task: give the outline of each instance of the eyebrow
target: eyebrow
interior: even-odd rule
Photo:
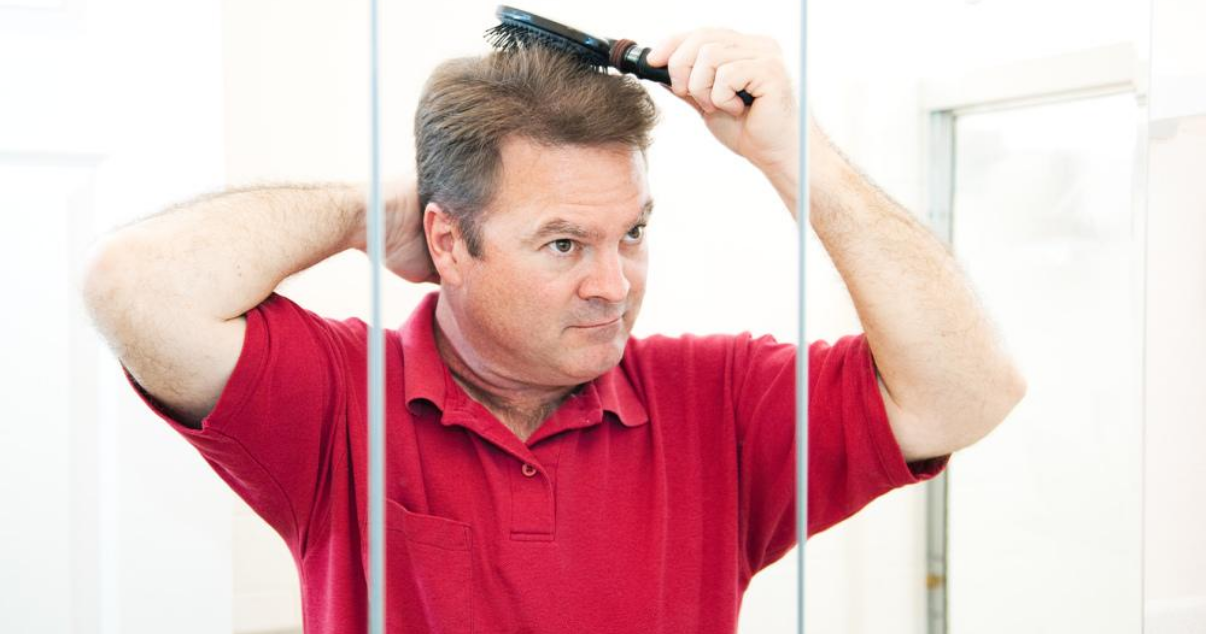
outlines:
[[[534,242],[556,235],[567,236],[581,240],[588,240],[598,237],[598,232],[580,226],[565,219],[555,218],[544,223],[531,235],[530,240]],[[653,199],[646,202],[638,216],[632,224],[633,227],[648,222],[653,210]]]

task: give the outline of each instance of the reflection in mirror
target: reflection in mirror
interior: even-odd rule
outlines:
[[[679,39],[657,49],[675,65],[707,58],[730,70],[698,81],[768,72],[738,122],[763,111],[771,123],[726,147],[727,114],[699,115],[685,99],[643,81],[659,122],[642,124],[642,92],[607,91],[578,105],[587,79],[530,58],[512,70],[521,88],[483,99],[498,119],[464,106],[466,79],[440,64],[489,51],[481,32],[497,23],[492,2],[386,7],[381,16],[382,170],[394,245],[380,289],[386,333],[386,631],[792,631],[797,627],[792,412],[798,283],[790,160],[769,160],[768,148],[791,147],[793,117],[759,107],[796,92],[799,9],[776,3],[660,5],[624,0],[605,11],[544,1],[522,7],[581,29],[652,45],[704,25],[726,25],[734,45],[699,49]],[[1062,631],[1135,632],[1145,606],[1150,631],[1194,630],[1202,614],[1190,509],[1177,485],[1193,479],[1192,384],[1201,355],[1192,296],[1168,281],[1194,267],[1193,200],[1203,108],[1185,84],[1192,61],[1169,56],[1153,78],[1152,213],[1145,208],[1147,88],[1144,83],[1146,3],[946,2],[918,8],[882,0],[812,2],[810,105],[817,115],[806,304],[814,374],[807,621],[809,632],[1016,632],[1038,620]],[[231,3],[99,1],[0,3],[0,53],[24,64],[0,66],[0,81],[23,97],[0,102],[0,207],[15,211],[0,239],[2,285],[25,303],[0,317],[11,338],[0,383],[12,411],[1,431],[0,494],[15,510],[0,523],[0,630],[19,632],[303,632],[366,629],[366,334],[371,292],[363,241],[368,148],[367,3]],[[500,142],[497,168],[418,196],[415,110],[436,128],[464,105],[457,131],[480,131],[493,121],[542,129]],[[959,420],[985,385],[999,385],[994,415],[957,430],[918,423]],[[907,254],[950,265],[920,222],[952,248],[957,266],[916,267]],[[483,189],[476,253],[467,242],[475,186]],[[1020,393],[1009,358],[1028,383],[1028,397],[1001,423]],[[1000,345],[1000,357],[977,356],[968,339]],[[457,146],[427,129],[436,151]],[[480,162],[481,147],[448,163]],[[589,112],[549,123],[575,104]],[[1185,35],[1166,22],[1156,37]]]
[[[441,279],[439,290],[387,277],[382,291],[401,342],[405,424],[387,423],[387,430],[416,430],[389,437],[387,490],[387,622],[438,623],[512,631],[555,631],[574,623],[589,631],[603,614],[617,632],[655,627],[685,631],[733,631],[737,626],[737,600],[749,578],[738,545],[777,532],[776,543],[755,544],[763,561],[745,565],[783,564],[772,584],[740,614],[747,631],[793,631],[794,570],[789,557],[791,480],[774,483],[775,496],[759,503],[773,516],[749,536],[739,536],[735,432],[718,418],[726,388],[701,386],[718,369],[707,345],[731,345],[742,330],[794,339],[792,218],[765,175],[713,138],[689,104],[648,82],[633,85],[576,71],[537,52],[487,62],[481,32],[497,24],[492,4],[425,6],[424,21],[443,36],[424,39],[400,16],[383,15],[385,37],[383,151],[392,176],[420,169],[417,202],[428,215],[428,238]],[[605,14],[587,7],[537,3],[521,7],[577,29],[652,45],[679,31],[723,22],[720,4],[703,4],[690,17],[666,7],[632,6]],[[769,6],[733,29],[766,35],[789,51],[798,47],[798,14]],[[790,399],[776,398],[780,411],[765,414],[780,434],[791,434]],[[471,253],[462,219],[480,205],[478,253]],[[760,461],[780,477],[791,478],[791,454],[781,451]],[[645,153],[640,151],[648,98],[661,115]],[[417,368],[439,376],[447,365],[448,377],[440,394],[425,393]],[[497,144],[499,164],[492,180],[482,167],[488,144]],[[761,387],[791,395],[789,373]],[[689,426],[731,432],[689,441]],[[731,217],[724,209],[747,209],[757,222]],[[682,339],[685,334],[729,333],[706,341]],[[491,185],[486,206],[468,194]],[[726,448],[728,458],[713,460],[707,452]],[[785,354],[772,362],[787,368],[793,359]]]
[[[751,576],[790,550],[790,425],[790,348],[762,340],[729,348],[726,372],[715,375],[707,345],[734,346],[732,338],[636,337],[572,398],[552,401],[553,415],[536,408],[538,427],[527,427],[515,397],[565,373],[589,349],[570,339],[545,353],[546,323],[562,323],[600,301],[636,298],[645,267],[633,269],[624,250],[655,181],[660,211],[667,180],[648,179],[629,145],[601,153],[602,132],[578,129],[576,142],[547,118],[550,110],[566,119],[615,126],[604,113],[583,116],[558,88],[569,85],[595,107],[605,102],[590,83],[530,52],[487,65],[479,59],[424,71],[415,131],[419,177],[417,204],[442,288],[407,320],[400,337],[406,403],[419,411],[403,412],[398,454],[431,457],[418,466],[398,462],[405,477],[387,477],[392,542],[389,609],[395,618],[537,630],[553,627],[542,615],[555,611],[571,623],[590,620],[583,608],[622,615],[615,627],[626,631],[628,620],[700,632],[698,593],[739,599]],[[843,267],[873,337],[854,336],[811,348],[817,374],[815,508],[810,532],[826,530],[886,491],[935,476],[950,453],[989,431],[1020,398],[1021,382],[985,327],[966,329],[962,323],[986,324],[957,275],[936,280],[917,272],[948,269],[950,257],[917,221],[866,183],[817,134],[817,233]],[[467,161],[437,167],[474,149],[477,161],[499,125],[518,138],[498,146],[493,190],[478,203],[467,186],[440,189]],[[698,253],[669,239],[699,229],[716,200],[703,200],[683,233],[662,233],[661,253],[674,253],[682,284],[708,284],[698,314],[715,314],[716,282],[681,264]],[[794,188],[765,152],[783,139],[761,139],[754,125],[745,144],[729,144],[763,172],[791,207]],[[709,435],[679,446],[700,431],[724,427],[708,418],[731,407],[735,462],[708,460]],[[920,349],[911,353],[899,344],[959,321],[962,336],[947,338],[935,355],[952,361],[936,368]],[[737,264],[759,257],[736,236],[747,215],[726,227],[720,266],[745,276]],[[411,387],[421,379],[429,355],[450,366],[445,391],[428,394]],[[759,106],[774,103],[779,78],[771,77],[736,126],[778,115]],[[716,525],[737,527],[735,555],[698,555],[732,540],[702,541]],[[668,529],[694,514],[705,492],[710,513],[672,535],[678,557],[667,566]],[[673,171],[708,169],[707,149],[687,161],[671,146]],[[979,415],[959,417],[964,427],[923,428],[931,415],[945,423],[969,403],[974,400]],[[755,284],[776,285],[772,267],[722,292],[737,294]],[[670,332],[693,331],[691,314],[662,313]],[[712,610],[707,626],[729,631],[735,614]],[[615,404],[591,403],[614,378]],[[946,397],[924,399],[917,388],[933,382]],[[606,514],[611,535],[583,532]],[[752,244],[765,250],[767,225],[748,217],[760,235]],[[725,139],[724,115],[710,114],[712,132]],[[477,228],[465,225],[476,204],[486,209]],[[665,137],[650,150],[648,175],[660,174],[654,158]],[[870,354],[873,346],[885,352],[874,359],[885,378],[881,389]],[[559,575],[570,587],[548,590],[548,579]],[[736,384],[707,384],[707,377],[729,376]],[[688,187],[713,194],[693,173]],[[498,490],[509,491],[509,506],[499,511]],[[440,473],[442,463],[462,465],[454,475]],[[920,314],[939,302],[955,309]],[[699,474],[681,465],[714,465]],[[547,264],[545,249],[566,261]],[[679,456],[657,469],[666,452]],[[478,253],[469,236],[480,229]],[[652,265],[655,230],[647,242]],[[651,458],[625,464],[633,453]],[[652,581],[660,592],[638,591]],[[630,389],[637,405],[622,403]],[[670,45],[693,47],[691,38]]]

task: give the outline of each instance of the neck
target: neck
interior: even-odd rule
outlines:
[[[512,378],[474,349],[463,334],[445,298],[442,294],[437,304],[433,326],[437,350],[455,380],[473,400],[481,404],[524,440],[576,390],[576,386],[539,386]]]

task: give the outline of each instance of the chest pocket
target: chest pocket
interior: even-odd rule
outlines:
[[[472,531],[469,524],[450,519],[413,512],[396,502],[386,499],[386,548],[385,575],[386,631],[391,634],[429,633],[436,634],[467,634],[473,631],[472,617],[475,588],[472,564]]]

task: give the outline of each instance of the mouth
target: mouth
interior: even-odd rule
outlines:
[[[608,321],[592,324],[573,326],[577,328],[588,329],[593,329],[602,328],[613,325],[617,324],[621,320],[622,316]]]

